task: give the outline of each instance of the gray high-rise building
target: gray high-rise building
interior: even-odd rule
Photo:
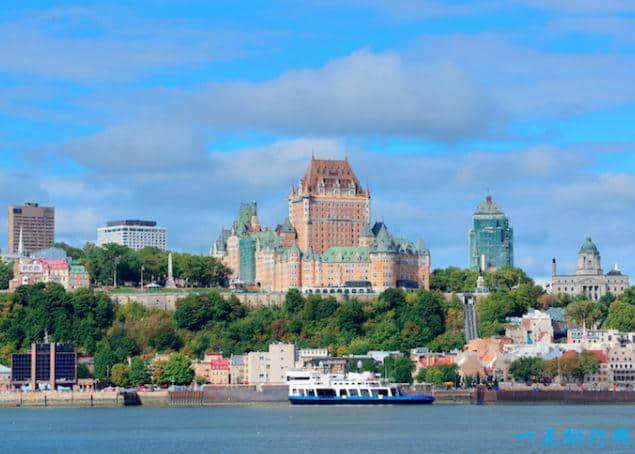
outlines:
[[[16,254],[19,248],[20,236],[22,236],[23,246],[24,250],[22,252],[27,253],[52,247],[54,243],[55,233],[55,211],[53,207],[41,207],[36,203],[26,203],[23,205],[13,205],[8,207],[8,250],[9,254]]]
[[[478,205],[473,217],[473,227],[469,229],[468,236],[469,260],[469,268],[474,270],[491,271],[506,266],[513,266],[513,230],[509,225],[509,221],[502,209],[488,195],[485,201]]]

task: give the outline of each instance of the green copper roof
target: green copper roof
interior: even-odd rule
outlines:
[[[330,247],[322,256],[322,261],[325,262],[337,263],[342,262],[348,263],[363,262],[369,262],[369,252],[367,247],[361,246],[357,246],[355,247]]]
[[[75,264],[71,264],[69,271],[69,273],[74,274],[88,274],[86,269],[83,265],[73,263]]]
[[[238,215],[236,219],[233,224],[233,228],[238,236],[243,236],[249,228],[251,224],[251,220],[252,216],[257,216],[257,204],[254,202],[243,202],[240,206]]]
[[[587,237],[584,242],[580,249],[580,253],[583,252],[587,252],[600,253],[590,237]]]
[[[296,256],[300,257],[301,253],[301,252],[296,242],[294,242],[292,246],[280,248],[280,254],[282,259],[286,261],[289,257]]]
[[[287,217],[281,227],[280,231],[282,232],[289,233],[293,233],[294,231],[294,229],[288,217]]]
[[[417,242],[416,241],[415,248],[418,253],[425,254],[429,254],[429,250],[428,249],[425,245],[424,240],[420,238]]]
[[[321,255],[314,252],[311,246],[309,246],[307,250],[303,255],[302,259],[305,261],[321,261]]]
[[[492,200],[491,196],[488,195],[485,200],[478,205],[474,214],[477,215],[503,216],[504,216],[503,210],[494,202]]]
[[[371,252],[375,252],[394,253],[399,251],[399,246],[395,242],[393,238],[388,231],[387,227],[382,223],[376,223],[373,228],[373,232],[376,232],[375,240],[371,246]]]
[[[275,248],[279,246],[281,240],[279,236],[275,232],[271,231],[261,231],[263,232],[252,233],[251,237],[258,241],[261,248]]]

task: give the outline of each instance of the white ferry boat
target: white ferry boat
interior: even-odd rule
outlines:
[[[286,377],[289,387],[289,401],[295,405],[323,405],[346,404],[350,405],[367,404],[415,405],[430,404],[434,401],[434,397],[427,395],[403,395],[397,385],[378,378],[368,372],[360,374],[356,373],[350,373],[346,375],[327,375],[309,371],[288,371]]]

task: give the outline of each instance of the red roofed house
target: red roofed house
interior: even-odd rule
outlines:
[[[66,260],[62,260],[40,259],[40,262],[43,268],[44,282],[56,282],[62,285],[67,290],[69,283],[69,265]]]
[[[196,375],[196,377],[203,379],[207,382],[213,384],[230,384],[230,373],[231,369],[230,360],[227,358],[223,358],[222,353],[214,352],[206,353],[205,358],[201,361],[195,361],[192,365]]]
[[[410,358],[416,366],[413,375],[417,374],[420,368],[431,367],[442,365],[454,365],[456,355],[452,354],[444,353],[431,352],[426,348],[411,349]]]

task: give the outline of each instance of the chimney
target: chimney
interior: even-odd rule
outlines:
[[[552,258],[552,276],[556,276],[556,259],[554,258]]]

